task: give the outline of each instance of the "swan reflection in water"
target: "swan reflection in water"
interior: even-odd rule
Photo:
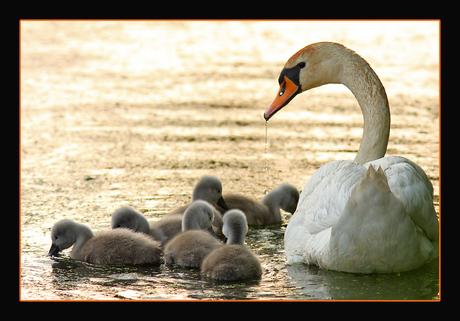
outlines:
[[[319,269],[316,265],[295,264],[286,266],[289,284],[296,287],[296,291],[301,292],[306,300],[309,296],[311,299],[338,300],[428,300],[439,299],[439,270],[438,261],[436,260],[419,268],[408,272],[383,274],[379,273],[369,274],[358,274]]]

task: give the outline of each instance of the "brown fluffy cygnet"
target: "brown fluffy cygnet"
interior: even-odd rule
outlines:
[[[247,232],[247,224],[246,217],[242,211],[238,210],[230,210],[223,217],[224,223],[223,232],[228,239],[227,244],[216,248],[203,260],[201,267],[201,272],[202,276],[217,280],[228,281],[232,281],[248,279],[259,279],[262,273],[262,269],[259,260],[255,254],[244,246],[244,239]]]
[[[252,225],[260,226],[277,224],[281,223],[282,218],[281,217],[280,208],[290,213],[294,213],[296,209],[299,198],[299,192],[295,186],[287,183],[284,183],[276,188],[271,190],[264,196],[260,202],[254,200],[241,194],[225,194],[224,198],[229,209],[240,209],[246,216],[248,225]],[[222,208],[217,207],[218,211],[222,211],[223,215],[226,215]]]
[[[158,265],[162,263],[161,255],[160,244],[142,233],[137,233],[131,230],[123,228],[113,230],[103,231],[94,236],[90,228],[83,224],[77,223],[68,219],[64,219],[57,222],[52,228],[51,235],[52,245],[48,255],[55,255],[60,251],[68,248],[74,245],[70,255],[71,259],[97,264],[149,264]]]
[[[132,208],[128,206],[125,206],[116,210],[112,215],[111,225],[112,229],[121,228],[127,228],[137,232],[141,232],[150,236],[155,240],[160,242],[162,247],[176,235],[182,231],[182,216],[168,215],[156,221],[149,223],[143,215]]]
[[[214,210],[210,203],[200,200],[192,203],[187,209],[182,217],[182,228],[183,232],[174,237],[166,246],[164,251],[165,259],[167,265],[176,265],[187,268],[199,268],[204,258],[215,248],[222,244],[216,237],[212,235],[212,223],[214,215]]]
[[[191,201],[193,202],[197,200],[203,200],[209,203],[214,206],[216,205],[225,210],[229,210],[222,196],[222,184],[219,178],[215,176],[211,175],[203,175],[198,181],[194,187],[192,194]],[[179,207],[172,210],[168,215],[179,214],[183,214],[187,208],[191,203]]]
[[[222,220],[221,210],[225,211],[229,209],[222,196],[222,183],[218,177],[211,175],[203,175],[199,180],[194,187],[191,198],[192,202],[199,200],[203,200],[211,204],[215,208],[213,226],[214,231],[217,237],[221,239],[224,239],[222,232],[223,221]],[[166,215],[169,216],[178,215],[182,215],[185,211],[190,205],[191,203],[176,208]]]
[[[130,229],[137,232],[141,232],[149,235],[150,229],[149,222],[143,215],[132,208],[133,207],[125,206],[118,209],[112,214],[111,221],[111,229],[121,228],[125,228]]]

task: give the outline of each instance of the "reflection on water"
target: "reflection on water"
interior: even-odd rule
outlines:
[[[218,282],[202,279],[198,270],[170,269],[163,265],[159,267],[122,265],[102,266],[71,260],[66,254],[52,259],[44,258],[46,250],[37,252],[37,257],[33,258],[32,253],[23,254],[22,265],[23,284],[32,283],[40,284],[41,298],[64,299],[135,299],[140,300],[173,299],[177,300],[192,299],[240,299],[337,300],[428,300],[439,299],[439,276],[438,262],[434,262],[411,272],[392,274],[353,274],[319,269],[315,266],[297,265],[286,265],[283,244],[284,227],[251,228],[246,239],[247,246],[251,248],[261,260],[264,272],[261,280],[241,282]]]
[[[65,258],[55,258],[56,262],[52,264],[53,282],[55,289],[67,291],[84,288],[90,286],[96,291],[104,290],[108,293],[113,293],[114,298],[131,299],[145,299],[149,300],[162,299],[246,299],[251,298],[253,292],[252,287],[259,285],[260,280],[234,283],[202,280],[198,270],[169,269],[162,265],[161,267],[120,265],[116,266],[99,266],[82,262],[78,262]]]
[[[438,262],[435,261],[416,270],[404,273],[384,274],[356,274],[324,270],[319,270],[316,266],[296,265],[291,265],[287,266],[289,281],[299,287],[298,291],[314,299],[355,300],[428,300],[439,299],[438,294],[439,286],[439,275]]]

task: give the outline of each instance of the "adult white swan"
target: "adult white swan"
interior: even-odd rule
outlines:
[[[396,156],[384,157],[388,143],[390,126],[390,112],[385,90],[378,77],[366,61],[353,51],[338,43],[323,42],[312,44],[300,50],[287,61],[279,77],[280,88],[277,97],[263,115],[267,121],[298,94],[309,89],[330,83],[339,83],[349,88],[357,100],[363,113],[364,125],[362,141],[354,161],[335,161],[325,164],[314,173],[303,189],[296,211],[290,220],[285,233],[285,249],[288,263],[303,263],[317,265],[321,268],[358,273],[387,272],[399,272],[414,269],[438,256],[438,238],[439,226],[433,203],[433,189],[431,183],[422,169],[410,160]]]

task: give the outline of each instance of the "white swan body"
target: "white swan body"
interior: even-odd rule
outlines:
[[[358,273],[389,272],[407,271],[418,267],[438,256],[438,234],[439,226],[433,203],[433,189],[431,183],[421,168],[406,158],[394,156],[384,157],[388,140],[390,123],[388,103],[383,86],[371,67],[355,53],[339,44],[331,43],[318,43],[306,47],[294,55],[287,63],[280,76],[280,93],[264,115],[266,121],[283,107],[298,93],[327,83],[341,83],[346,85],[356,97],[363,112],[364,124],[363,139],[355,161],[335,161],[325,164],[314,173],[302,191],[296,211],[290,220],[285,233],[285,250],[288,263],[303,263],[317,265],[321,268]]]
[[[297,210],[289,222],[285,235],[285,249],[288,262],[313,264],[326,269],[363,273],[407,271],[420,266],[437,256],[437,221],[432,202],[432,187],[425,177],[420,177],[420,168],[405,158],[392,156],[362,165],[349,161],[334,161],[323,166],[314,173],[302,192]],[[375,166],[383,170],[373,176]]]

